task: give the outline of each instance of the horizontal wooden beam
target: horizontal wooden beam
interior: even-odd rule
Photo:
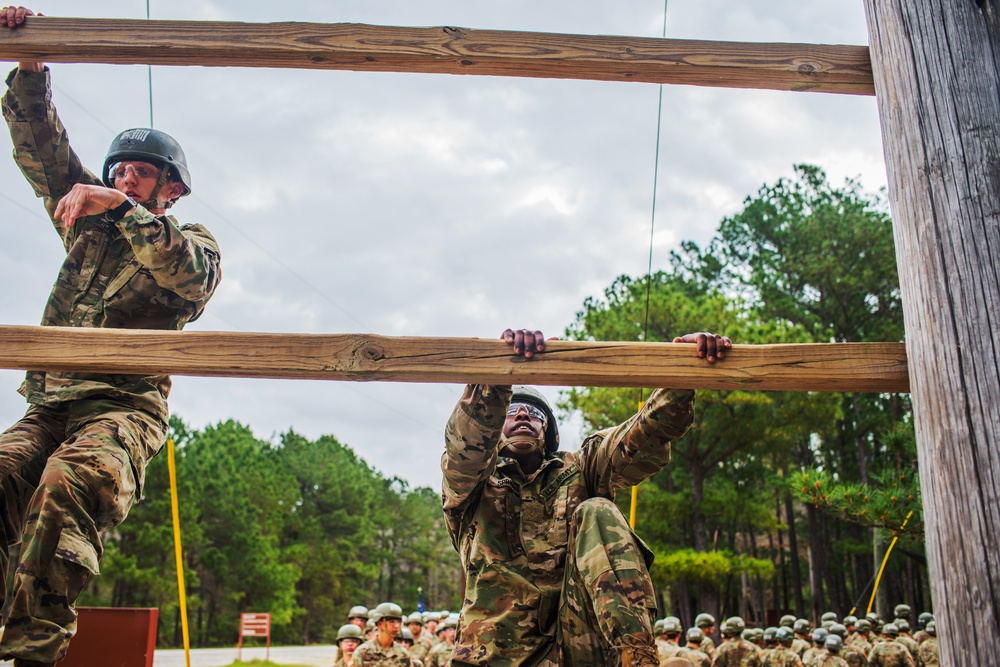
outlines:
[[[873,95],[874,90],[869,52],[867,46],[729,42],[484,30],[447,27],[410,28],[359,24],[267,23],[30,17],[21,29],[0,31],[0,60],[39,60],[51,62],[261,67],[459,74],[620,81]]]
[[[490,339],[395,337],[355,334],[290,334],[211,332],[183,332],[15,326],[0,326],[0,368],[140,374],[170,374],[200,376],[405,382],[523,384],[572,386],[665,387],[680,388],[876,392],[908,392],[909,388],[904,344],[898,343],[864,343],[772,345],[735,345],[724,360],[712,365],[696,357],[693,345],[661,343],[549,341],[545,352],[530,360],[512,356],[505,342]]]

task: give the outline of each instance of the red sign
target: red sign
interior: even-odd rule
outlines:
[[[270,614],[265,613],[261,614],[245,613],[241,615],[241,636],[254,637],[269,637],[270,633]]]
[[[267,647],[267,652],[266,659],[269,659],[270,635],[270,627],[271,617],[269,613],[241,613],[240,630],[240,634],[238,644],[238,660],[242,659],[242,645],[243,637],[266,637]]]

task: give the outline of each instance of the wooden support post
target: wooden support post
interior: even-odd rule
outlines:
[[[876,88],[887,164],[905,323],[926,530],[926,541],[942,666],[1000,666],[1000,508],[1000,220],[1000,2],[994,0],[865,0]]]
[[[0,32],[0,60],[30,60],[130,64],[263,67],[460,74],[625,81],[872,95],[874,91],[868,50],[865,46],[722,42],[611,36],[597,36],[470,29],[447,27],[417,28],[356,24],[260,23],[31,17],[22,29]]]
[[[339,334],[324,335],[211,332],[175,332],[48,327],[0,326],[0,368],[238,377],[413,382],[523,384],[570,386],[656,387],[767,390],[908,392],[904,346],[899,343],[862,343],[734,346],[723,362],[711,365],[695,356],[693,344],[547,341],[545,353],[529,361],[511,355],[509,346],[497,339],[390,337],[371,335]]]

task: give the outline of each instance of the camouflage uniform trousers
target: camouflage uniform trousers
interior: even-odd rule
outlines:
[[[643,554],[625,518],[615,504],[606,498],[591,498],[582,502],[573,513],[570,529],[556,640],[561,649],[562,664],[577,667],[602,667],[619,664],[621,646],[647,646],[653,656],[657,653],[651,627],[655,612],[655,599],[651,580]]]
[[[143,441],[155,453],[163,443],[166,425],[150,415],[108,400],[81,400],[54,407],[32,406],[20,421],[0,435],[0,572],[9,585],[4,591],[6,626],[0,645],[0,654],[45,664],[62,659],[76,630],[75,602],[91,576],[98,573],[103,549],[99,532],[122,523],[137,496],[136,472],[128,452],[143,450]],[[10,573],[10,547],[21,543],[15,569]]]

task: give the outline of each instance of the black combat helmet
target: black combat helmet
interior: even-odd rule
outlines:
[[[158,130],[147,128],[134,128],[122,132],[111,142],[104,164],[102,179],[106,186],[113,187],[113,180],[110,173],[111,166],[124,161],[136,161],[147,162],[161,166],[166,165],[170,167],[170,172],[182,185],[184,190],[181,196],[185,196],[191,193],[191,179],[185,155],[177,141],[167,134]]]
[[[513,386],[511,402],[519,402],[528,403],[541,409],[546,415],[545,444],[547,453],[553,453],[559,449],[559,439],[558,426],[552,409],[544,395],[532,386]]]

